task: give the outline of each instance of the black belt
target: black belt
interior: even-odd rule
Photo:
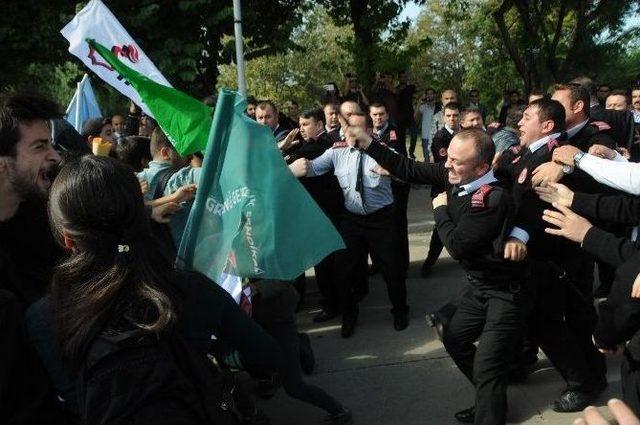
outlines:
[[[521,287],[521,282],[519,279],[509,280],[499,280],[479,279],[467,274],[467,279],[470,283],[475,284],[486,286],[487,287],[482,289],[488,289],[507,290],[512,293],[516,293],[520,291]]]

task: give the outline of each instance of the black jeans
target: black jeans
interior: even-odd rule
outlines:
[[[508,374],[510,365],[514,356],[514,352],[523,330],[523,321],[527,299],[525,288],[516,283],[499,290],[483,284],[473,282],[468,284],[467,291],[462,297],[450,321],[444,329],[443,342],[446,349],[460,370],[476,388],[475,413],[475,424],[492,425],[505,424],[506,420]],[[478,348],[473,343],[479,339]]]
[[[392,182],[392,188],[394,200],[393,207],[394,215],[394,219],[397,235],[397,247],[400,257],[399,261],[404,270],[405,275],[409,267],[410,257],[408,234],[408,226],[407,209],[410,191],[410,186],[407,184],[396,182]]]
[[[340,276],[339,282],[342,286],[343,302],[343,315],[355,314],[357,303],[354,290],[356,285],[367,278],[361,274],[366,272],[361,265],[366,261],[367,254],[371,253],[380,269],[387,286],[388,295],[392,305],[392,313],[403,313],[408,311],[405,275],[398,250],[397,235],[395,228],[394,212],[390,205],[368,215],[362,216],[346,212],[341,224],[341,234],[347,248],[336,253],[336,257]]]

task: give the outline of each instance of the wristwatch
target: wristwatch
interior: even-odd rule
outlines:
[[[566,165],[566,164],[562,166],[562,171],[565,175],[573,173],[574,169],[574,167],[569,165]]]
[[[586,153],[581,151],[577,153],[576,153],[573,158],[575,166],[575,167],[579,167],[579,163],[584,156],[585,154]]]

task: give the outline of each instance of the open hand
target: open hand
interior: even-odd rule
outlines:
[[[547,185],[543,184],[534,188],[541,200],[551,204],[556,203],[565,207],[571,207],[573,201],[574,193],[565,185],[558,183],[550,183]]]
[[[509,238],[505,244],[504,251],[504,258],[511,261],[518,262],[524,260],[527,254],[527,248],[525,243],[516,238],[511,237],[513,238]]]
[[[640,425],[640,421],[630,408],[623,402],[617,399],[611,399],[607,404],[615,420],[618,425]],[[584,411],[584,417],[579,418],[574,421],[572,425],[608,425],[610,424],[595,407],[589,406]]]
[[[553,207],[560,211],[544,210],[543,220],[557,227],[558,228],[546,228],[544,232],[551,234],[564,237],[570,240],[578,243],[582,243],[586,234],[593,226],[589,221],[573,212],[568,208],[554,202]]]
[[[547,162],[539,166],[533,171],[532,176],[531,182],[533,187],[540,185],[544,182],[549,183],[555,183],[559,181],[563,176],[562,165],[552,162]]]

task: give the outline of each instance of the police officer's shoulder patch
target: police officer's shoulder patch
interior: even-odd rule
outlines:
[[[512,146],[508,149],[508,150],[514,154],[519,154],[522,149],[522,147],[520,144],[516,144]]]
[[[397,135],[395,130],[390,130],[389,135],[389,140],[392,141],[396,141],[398,140]]]
[[[337,141],[339,142],[335,142],[332,146],[332,149],[348,147],[349,146],[347,142],[345,141]]]
[[[547,143],[547,149],[550,151],[554,148],[559,146],[559,142],[555,139],[550,139]]]
[[[611,126],[607,123],[603,121],[594,121],[589,124],[594,127],[601,131],[606,131],[611,129]]]
[[[486,207],[488,197],[491,192],[494,188],[493,186],[487,184],[483,184],[480,188],[476,190],[472,196],[471,201],[471,208],[482,208]]]

